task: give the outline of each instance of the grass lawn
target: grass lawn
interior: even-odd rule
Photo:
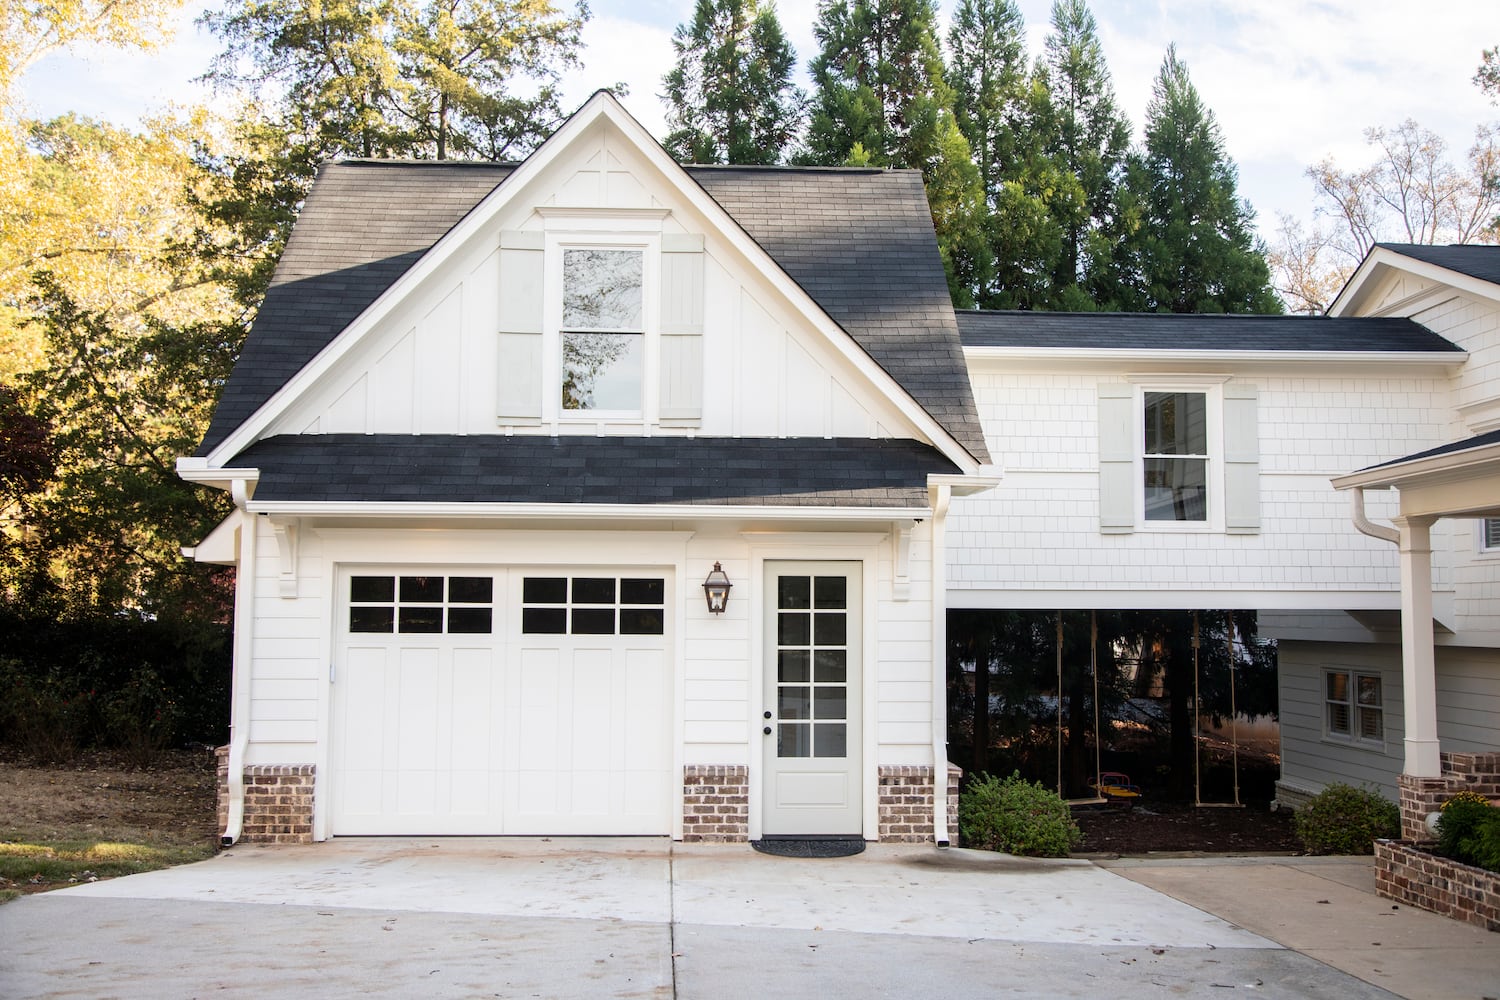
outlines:
[[[215,854],[217,835],[214,807],[214,764],[211,752],[173,752],[148,769],[135,768],[108,754],[90,753],[69,764],[36,764],[8,755],[0,755],[0,903],[19,895],[202,860]]]

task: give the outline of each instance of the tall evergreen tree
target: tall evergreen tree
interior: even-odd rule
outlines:
[[[807,95],[791,82],[797,58],[778,21],[773,0],[697,0],[692,22],[679,25],[672,40],[678,63],[664,78],[667,123],[671,131],[663,144],[676,158],[688,162],[768,165],[780,162],[798,134]]]
[[[1064,307],[1085,306],[1095,295],[1099,277],[1108,273],[1112,240],[1112,209],[1129,147],[1130,125],[1116,106],[1113,87],[1097,31],[1097,24],[1085,0],[1056,0],[1052,10],[1052,30],[1047,39],[1043,68],[1051,109],[1048,145],[1063,173],[1077,180],[1071,196],[1055,197],[1051,202],[1052,214],[1062,229],[1062,249],[1055,272],[1055,287]],[[1082,285],[1084,295],[1070,290]]]
[[[1253,235],[1253,209],[1237,195],[1237,169],[1225,151],[1219,126],[1189,78],[1187,67],[1169,45],[1148,106],[1144,149],[1131,157],[1125,200],[1140,221],[1122,244],[1121,305],[1131,309],[1179,312],[1281,312],[1281,304],[1272,287],[1265,251]]]
[[[1045,308],[1052,304],[1053,275],[1061,249],[1062,233],[1048,205],[1059,192],[1072,197],[1077,182],[1059,172],[1043,141],[1051,118],[1046,89],[1029,70],[1025,47],[1024,22],[1015,0],[961,0],[948,36],[949,80],[953,88],[955,118],[972,149],[985,197],[984,233],[993,268],[989,281],[974,289],[976,302],[984,308]]]
[[[953,92],[945,81],[943,64],[934,33],[936,15],[933,0],[822,0],[814,31],[822,49],[810,67],[816,90],[804,162],[826,165],[863,165],[918,169],[922,172],[953,299],[959,305],[972,304],[971,289],[981,286],[990,263],[982,231],[983,192],[969,146],[953,115]]]

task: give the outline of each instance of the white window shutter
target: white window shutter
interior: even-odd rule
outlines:
[[[1098,386],[1099,513],[1101,533],[1120,534],[1133,532],[1135,527],[1136,493],[1142,486],[1136,482],[1136,453],[1141,434],[1136,406],[1135,387],[1129,384],[1103,383]]]
[[[507,231],[501,233],[499,319],[497,379],[497,416],[501,423],[538,423],[542,413],[544,247],[542,233]]]
[[[1260,530],[1259,448],[1258,421],[1258,389],[1255,385],[1232,381],[1225,384],[1223,390],[1225,528],[1230,534],[1257,534]]]
[[[662,239],[662,277],[660,359],[660,419],[664,424],[692,426],[701,422],[703,389],[704,271],[704,243],[701,235],[665,234]]]

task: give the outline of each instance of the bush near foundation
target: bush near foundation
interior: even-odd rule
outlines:
[[[1438,826],[1437,853],[1462,863],[1500,873],[1500,809],[1490,804],[1486,798],[1475,793],[1466,791],[1459,793],[1442,805]]]
[[[1083,835],[1072,819],[1068,806],[1057,794],[1039,784],[1025,781],[1018,772],[1005,779],[980,773],[967,787],[960,798],[959,823],[965,846],[1025,856],[1062,857],[1083,840]]]
[[[1400,814],[1397,806],[1374,791],[1339,783],[1329,785],[1295,815],[1295,829],[1307,853],[1315,855],[1371,855],[1375,839],[1392,839],[1400,836]]]

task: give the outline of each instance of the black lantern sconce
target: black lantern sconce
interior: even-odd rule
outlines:
[[[722,569],[721,564],[717,560],[705,581],[703,585],[709,612],[715,614],[721,614],[725,611],[729,594],[732,585],[729,579]]]

